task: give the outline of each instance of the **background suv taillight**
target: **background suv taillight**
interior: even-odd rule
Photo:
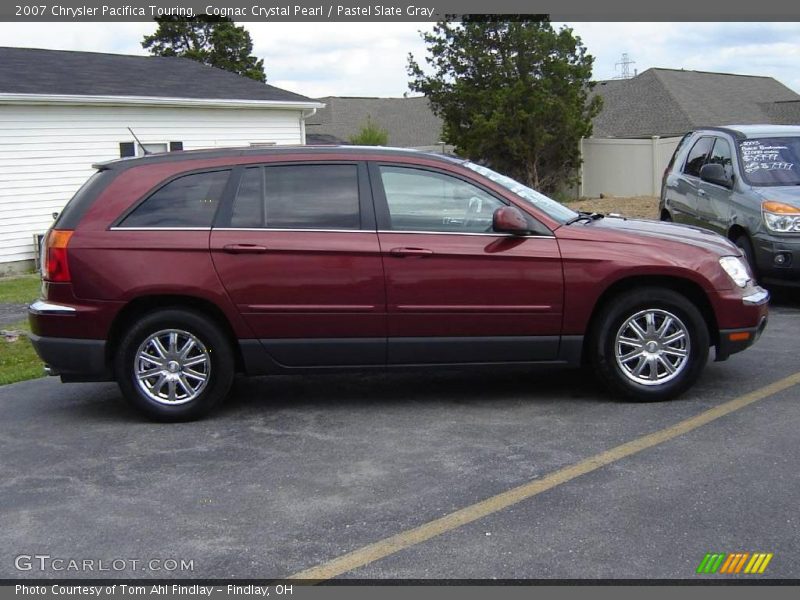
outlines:
[[[71,281],[68,263],[68,258],[67,247],[73,232],[72,230],[62,230],[50,229],[43,244],[42,253],[42,278],[47,281],[54,282],[67,282]]]

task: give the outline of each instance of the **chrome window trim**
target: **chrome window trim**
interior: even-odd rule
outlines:
[[[36,314],[68,314],[75,313],[76,309],[75,307],[52,303],[41,300],[37,300],[29,306],[29,312]]]
[[[506,233],[476,232],[450,232],[428,231],[406,230],[379,230],[378,234],[404,234],[427,235],[448,235],[471,236],[509,237],[532,238],[555,239],[554,235],[535,234],[521,235]]]
[[[506,233],[453,232],[421,231],[393,230],[379,230],[347,229],[297,229],[275,228],[248,228],[226,227],[215,227],[213,231],[247,231],[270,232],[313,232],[340,233],[396,234],[435,235],[487,236],[494,237],[510,237],[533,238],[555,239],[554,235],[518,235]]]
[[[112,231],[210,231],[212,227],[136,227],[114,226],[108,229]]]
[[[215,227],[213,231],[247,231],[270,232],[315,232],[338,233],[361,233],[376,234],[376,230],[354,229],[316,229],[310,228],[306,229],[300,228],[275,228],[225,227]]]

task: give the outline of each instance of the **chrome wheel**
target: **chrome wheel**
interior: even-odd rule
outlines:
[[[174,329],[167,329],[156,332],[145,339],[136,352],[134,363],[134,371],[135,379],[141,391],[150,399],[163,405],[178,405],[192,401],[200,395],[208,383],[211,370],[210,354],[204,344],[194,335],[186,331]]]
[[[617,332],[615,340],[615,356],[617,364],[627,378],[639,384],[649,386],[659,385],[675,379],[688,366],[691,345],[688,328],[676,315],[662,309],[647,309],[637,313],[625,320]]]

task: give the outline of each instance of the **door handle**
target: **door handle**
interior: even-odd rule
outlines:
[[[706,193],[703,189],[699,189],[697,193],[698,193],[699,196],[703,197],[707,196],[707,191]]]
[[[415,247],[397,247],[399,248],[394,248],[389,251],[390,256],[399,258],[410,257],[426,257],[434,254],[433,251],[428,249]]]
[[[253,244],[229,244],[222,247],[226,253],[237,254],[250,254],[265,253],[268,249],[264,246]]]

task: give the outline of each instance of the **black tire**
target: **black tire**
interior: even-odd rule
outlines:
[[[639,401],[659,401],[671,399],[686,391],[699,377],[708,359],[710,338],[706,322],[697,307],[683,295],[668,289],[656,287],[649,287],[627,292],[609,300],[596,317],[590,337],[589,358],[599,378],[614,393],[623,398]],[[642,355],[630,357],[627,370],[620,363],[616,354],[618,334],[632,329],[622,329],[629,319],[637,315],[646,320],[648,311],[654,314],[654,334],[666,320],[666,316],[677,317],[665,332],[684,330],[689,345],[683,350],[687,355],[676,369],[673,364],[675,375],[668,374],[665,364],[653,354],[644,352],[647,343],[642,340]],[[646,384],[639,383],[634,373],[641,360],[645,362],[640,377],[649,379]],[[620,352],[622,360],[629,353],[634,354],[638,348],[632,344],[621,346],[627,349],[625,353]],[[656,349],[657,354],[671,363],[680,359]],[[655,365],[656,381],[650,381],[651,365]],[[663,383],[658,380],[660,370],[665,372]],[[673,352],[677,349],[670,346],[667,351]],[[634,339],[624,335],[623,339]]]
[[[175,308],[151,312],[138,319],[125,333],[118,346],[115,358],[115,373],[118,384],[124,396],[129,403],[152,419],[164,422],[174,422],[195,420],[205,415],[227,396],[234,377],[235,363],[230,340],[216,323],[199,312]],[[197,368],[206,376],[201,388],[195,379],[190,379],[195,371],[185,372],[182,366],[171,366],[177,369],[176,377],[183,376],[183,381],[197,384],[196,397],[192,398],[182,383],[167,385],[168,394],[173,394],[172,389],[177,389],[175,405],[167,398],[157,401],[140,387],[136,373],[137,366],[146,364],[136,357],[143,343],[157,333],[171,330],[182,332],[189,335],[175,339],[183,345],[192,335],[199,344],[195,344],[194,357],[205,359]],[[158,374],[147,380],[153,396],[164,387],[164,383],[154,392]],[[184,391],[185,399],[179,399],[180,390]],[[154,365],[153,370],[160,368]]]
[[[665,209],[661,210],[660,219],[663,222],[673,222],[673,220],[671,214]]]
[[[758,280],[758,273],[755,258],[755,253],[751,242],[749,238],[746,234],[742,234],[734,240],[734,244],[741,250],[749,266],[754,278]]]

